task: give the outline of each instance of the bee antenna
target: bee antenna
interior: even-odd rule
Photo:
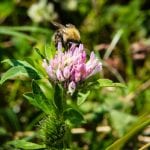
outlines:
[[[61,24],[57,22],[53,21],[51,21],[51,24],[56,27],[60,28],[64,28],[64,25]]]

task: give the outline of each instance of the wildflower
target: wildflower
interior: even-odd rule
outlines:
[[[29,16],[34,22],[39,23],[43,21],[48,21],[56,19],[58,15],[56,14],[58,13],[54,12],[54,5],[52,3],[48,3],[47,5],[47,0],[41,0],[37,3],[35,3],[32,5],[31,6],[28,11],[28,14]]]
[[[55,81],[53,82],[58,82],[63,84],[66,89],[67,87],[68,93],[70,93],[72,95],[76,89],[77,85],[91,76],[101,71],[102,67],[102,65],[100,61],[96,58],[94,52],[91,52],[90,57],[90,58],[87,62],[86,53],[84,49],[83,44],[81,44],[78,46],[77,46],[74,44],[72,44],[68,51],[63,52],[60,46],[56,54],[53,59],[51,59],[47,65],[46,60],[44,60],[43,66],[46,70],[51,80]]]
[[[65,1],[60,1],[60,3],[63,9],[64,9],[68,11],[75,11],[78,7],[78,1],[76,0],[63,0]]]

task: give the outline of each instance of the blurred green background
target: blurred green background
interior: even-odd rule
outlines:
[[[34,47],[44,50],[45,45],[50,43],[55,30],[49,21],[56,21],[63,24],[70,23],[74,24],[79,30],[81,34],[81,40],[87,49],[95,51],[103,63],[103,69],[102,78],[107,78],[117,82],[126,83],[127,89],[111,88],[105,88],[93,90],[85,103],[80,106],[80,110],[84,115],[87,122],[79,126],[75,126],[72,132],[73,140],[72,149],[95,150],[104,150],[110,145],[118,139],[124,136],[133,125],[140,115],[147,114],[147,120],[149,119],[150,105],[150,18],[150,1],[146,0],[65,0],[53,0],[49,1],[43,0],[32,0],[28,1],[24,0],[0,0],[0,61],[8,58],[24,60],[25,59],[34,59],[38,61],[38,57],[35,52]],[[39,140],[36,134],[37,125],[42,117],[42,113],[26,101],[22,94],[31,90],[30,84],[32,80],[10,80],[0,86],[0,150],[10,149],[5,142],[16,139],[29,139],[36,142]],[[137,150],[144,146],[148,148],[150,141],[150,126],[146,125],[136,131],[124,141],[121,149],[126,150]],[[4,63],[0,63],[0,77],[9,67]]]

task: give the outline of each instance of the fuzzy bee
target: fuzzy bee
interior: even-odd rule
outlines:
[[[55,46],[57,46],[60,41],[61,43],[64,48],[69,47],[70,47],[70,44],[73,43],[79,44],[81,42],[80,39],[80,34],[78,30],[74,25],[70,24],[66,24],[65,26],[56,22],[52,22],[53,25],[58,28],[55,33],[53,39],[55,43]]]

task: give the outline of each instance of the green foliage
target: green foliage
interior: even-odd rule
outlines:
[[[27,62],[25,61],[15,60],[11,60],[7,59],[2,62],[4,62],[9,64],[13,67],[11,68],[6,72],[3,75],[1,79],[0,84],[4,83],[6,80],[19,77],[23,77],[23,76],[33,79],[39,79],[41,75],[41,74]]]
[[[36,149],[43,149],[46,147],[43,145],[41,145],[30,142],[28,142],[24,140],[13,140],[15,141],[11,141],[6,144],[11,145],[15,146],[14,147],[23,149],[27,150],[31,149],[29,150]]]
[[[28,94],[24,96],[27,98],[28,98],[28,96],[29,98],[29,100],[31,100],[32,102],[32,104],[36,105],[37,106],[41,109],[47,114],[48,114],[52,113],[53,109],[52,108],[52,101],[49,101],[43,93],[36,81],[33,80],[32,83],[32,91],[34,99],[35,102],[33,102],[33,98],[32,100],[31,97],[30,98],[29,96],[29,95],[32,96],[30,95],[32,94]]]
[[[146,114],[142,116],[138,118],[138,119],[132,126],[128,132],[121,138],[114,143],[109,147],[108,146],[107,150],[118,150],[122,149],[122,148],[129,139],[130,141],[130,138],[136,134],[146,126],[150,124],[150,119],[149,114]]]
[[[64,110],[63,111],[64,107],[64,100],[65,102],[64,95],[64,90],[62,86],[58,84],[58,86],[56,83],[55,87],[54,102],[55,105],[58,112],[58,116],[60,114],[61,115],[62,114]]]
[[[45,47],[44,51],[45,55],[45,57],[48,61],[49,60],[53,58],[55,53],[56,53],[56,50],[54,49],[56,49],[53,43],[51,41],[51,44],[46,44]]]
[[[69,108],[65,110],[63,116],[64,114],[64,119],[68,121],[70,122],[68,123],[71,123],[73,125],[77,125],[81,124],[84,120],[84,119],[81,113],[76,110],[72,108]]]
[[[36,39],[34,37],[27,35],[23,33],[18,32],[7,28],[6,27],[2,28],[1,26],[0,30],[0,34],[9,35],[14,36],[20,38],[21,38],[34,42],[36,42]]]
[[[14,27],[16,26],[12,27],[6,26],[1,26],[0,29],[0,34],[8,35],[16,37],[23,39],[29,40],[29,41],[33,42],[37,42],[37,39],[34,37],[26,34],[21,31],[25,31],[34,32],[39,32],[50,35],[51,34],[52,34],[49,30],[38,27],[26,26],[18,27],[20,26],[16,27],[18,26]]]
[[[0,13],[1,11],[0,16],[0,20],[2,20],[9,16],[13,11],[14,9],[14,5],[13,1],[5,0],[7,1],[1,1],[0,4]]]
[[[98,1],[91,1],[87,0],[81,1],[77,0],[51,1],[52,7],[50,5],[49,10],[54,8],[53,13],[57,13],[59,22],[63,24],[72,23],[78,28],[81,33],[81,40],[88,52],[94,49],[103,63],[103,69],[102,73],[94,78],[87,79],[88,83],[84,83],[80,86],[78,91],[72,96],[64,95],[65,91],[62,86],[50,81],[45,71],[42,66],[42,59],[50,60],[57,52],[52,40],[53,32],[53,28],[49,20],[36,23],[28,15],[29,8],[39,1],[34,1],[0,0],[0,60],[2,61],[0,71],[0,150],[17,149],[36,149],[59,148],[63,147],[68,148],[68,143],[70,143],[72,149],[84,149],[101,150],[105,149],[109,150],[138,149],[148,149],[150,145],[138,137],[142,136],[144,137],[149,136],[149,126],[150,122],[149,115],[144,113],[150,111],[150,83],[149,76],[150,72],[149,45],[149,35],[150,31],[149,22],[149,2],[139,0],[119,1],[108,1],[104,0]],[[68,126],[75,129],[76,133],[73,132],[69,138],[67,131],[71,132]],[[41,15],[33,11],[35,18]],[[35,135],[30,135],[30,131]],[[42,132],[38,132],[40,128]]]
[[[110,118],[112,123],[111,123],[113,128],[117,131],[115,132],[118,132],[118,136],[120,137],[123,136],[131,124],[133,124],[133,121],[134,123],[136,118],[133,116],[129,115],[129,114],[114,110],[113,110],[111,111],[110,112]]]
[[[98,87],[120,87],[124,88],[127,87],[123,84],[119,83],[112,83],[114,82],[108,79],[99,79],[98,82],[99,83]]]
[[[86,100],[90,93],[90,91],[88,91],[85,93],[78,92],[77,103],[79,106],[81,104]]]
[[[0,112],[1,115],[5,116],[5,119],[7,120],[3,121],[7,123],[5,124],[9,124],[11,127],[13,131],[17,131],[20,130],[21,126],[20,127],[19,119],[18,119],[16,114],[15,114],[11,108],[7,108],[5,109],[1,109]],[[7,136],[9,136],[9,133],[6,133]],[[4,134],[4,130],[3,128],[3,132]]]
[[[26,68],[19,66],[15,66],[17,67],[14,67],[10,69],[4,74],[3,75],[1,79],[0,85],[1,84],[7,80],[9,79],[18,78],[20,76],[21,77],[26,76],[24,77],[29,77],[28,72],[24,69]]]

